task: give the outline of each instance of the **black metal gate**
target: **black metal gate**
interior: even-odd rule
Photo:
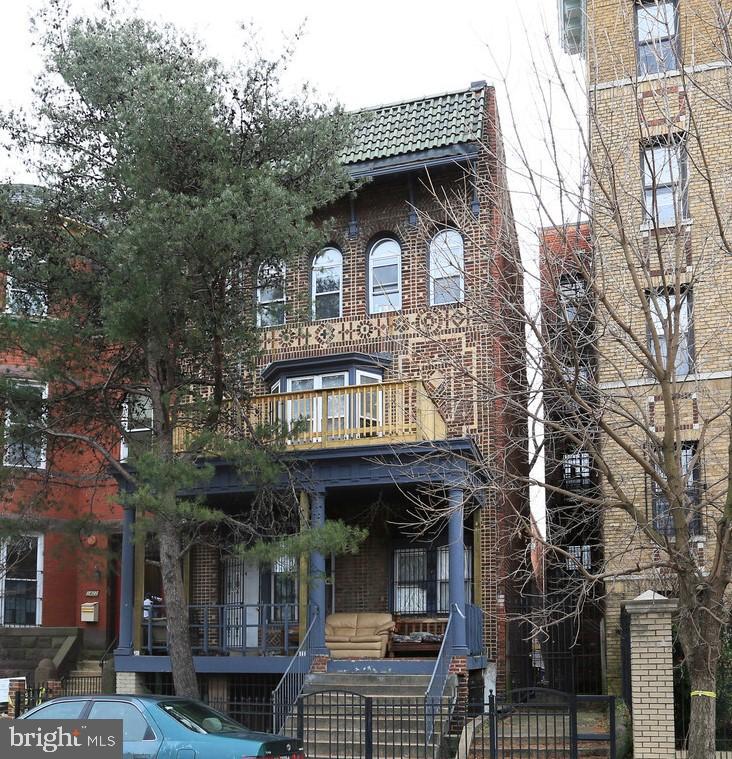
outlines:
[[[523,688],[515,690],[500,698],[491,695],[487,703],[459,704],[450,698],[434,705],[422,698],[367,696],[353,692],[333,690],[319,691],[301,696],[285,723],[283,732],[297,737],[304,742],[307,755],[327,759],[435,759],[448,756],[469,757],[473,759],[503,759],[509,757],[528,759],[575,759],[582,754],[615,759],[615,698],[611,696],[580,696],[548,689]]]

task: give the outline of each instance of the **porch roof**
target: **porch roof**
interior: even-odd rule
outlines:
[[[340,447],[333,449],[319,449],[285,452],[282,457],[292,465],[290,475],[304,490],[321,491],[334,487],[423,483],[443,483],[447,485],[465,483],[466,479],[486,479],[486,473],[481,464],[481,455],[473,438],[463,437],[434,442],[374,445],[365,450],[363,446]],[[231,462],[220,459],[208,462],[214,466],[215,474],[210,481],[197,487],[181,492],[181,496],[196,496],[229,493],[252,493],[260,486],[243,479]]]

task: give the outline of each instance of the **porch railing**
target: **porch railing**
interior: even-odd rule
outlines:
[[[272,695],[273,715],[273,726],[275,734],[281,732],[284,728],[287,720],[302,692],[305,680],[311,669],[314,657],[314,648],[312,644],[314,627],[317,622],[317,609],[314,608],[310,624],[297,651]]]
[[[483,630],[484,624],[484,613],[481,608],[473,604],[466,604],[466,638],[468,650],[471,656],[481,656],[484,652]]]
[[[299,648],[299,604],[257,604],[231,603],[189,605],[189,631],[193,652],[198,655],[218,655],[234,652],[244,655],[279,655],[292,656]],[[164,604],[153,604],[143,608],[143,652],[150,655],[167,654],[167,618]]]
[[[430,744],[435,731],[435,724],[437,716],[443,712],[441,708],[449,675],[454,645],[454,629],[455,615],[460,613],[456,605],[452,605],[439,653],[434,666],[432,675],[425,694],[425,737],[426,745]]]
[[[272,437],[283,440],[285,445],[297,449],[441,440],[447,436],[446,422],[420,379],[264,395],[255,397],[251,401],[251,423],[271,431]],[[174,446],[179,452],[186,449],[188,435],[184,425],[175,430]],[[234,429],[244,430],[246,426],[231,418],[227,423]]]

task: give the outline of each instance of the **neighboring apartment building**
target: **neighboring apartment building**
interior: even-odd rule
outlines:
[[[195,663],[209,698],[224,701],[244,692],[268,699],[304,639],[313,608],[318,614],[308,635],[307,652],[330,672],[359,669],[359,664],[329,657],[324,623],[329,613],[392,614],[403,637],[392,658],[361,663],[371,672],[432,675],[446,624],[451,618],[453,670],[482,693],[484,674],[495,664],[500,685],[506,684],[503,574],[512,558],[512,514],[525,511],[525,423],[510,414],[505,394],[524,393],[524,364],[502,304],[522,297],[521,275],[509,265],[519,259],[505,176],[495,91],[479,81],[465,90],[369,109],[344,160],[353,178],[366,180],[355,193],[322,213],[330,239],[320,251],[307,251],[286,266],[271,261],[260,269],[252,304],[262,331],[262,348],[250,418],[289,429],[286,449],[292,480],[312,525],[333,518],[368,528],[368,537],[357,554],[331,557],[313,553],[309,566],[285,560],[263,567],[236,558],[222,541],[198,541],[187,566]],[[169,673],[163,605],[148,597],[162,595],[151,549],[126,539],[122,552],[122,618],[115,660],[119,688],[165,687]],[[222,460],[211,483],[197,493],[221,508],[247,508],[257,489]],[[410,633],[433,633],[420,644]],[[446,518],[428,521],[442,510]]]
[[[715,525],[720,517],[728,471],[729,415],[722,413],[730,393],[732,258],[728,242],[731,195],[728,178],[732,173],[732,109],[730,99],[729,21],[732,5],[728,0],[561,0],[565,49],[585,54],[589,93],[590,170],[595,271],[608,302],[598,312],[598,388],[605,413],[615,413],[617,440],[601,439],[602,456],[614,479],[633,502],[640,520],[647,518],[664,541],[675,542],[672,509],[658,482],[622,446],[646,453],[651,468],[658,455],[653,439],[672,442],[686,486],[684,505],[691,557],[703,576],[715,546]],[[621,603],[650,588],[673,594],[674,589],[662,567],[663,550],[643,539],[635,521],[617,510],[609,510],[603,524],[605,570],[616,575],[606,580],[605,618],[608,688],[620,691]],[[659,356],[669,379],[666,395],[633,345],[640,345],[646,332],[654,355]],[[603,479],[604,494],[612,492],[607,477]]]
[[[540,647],[542,668],[532,670],[534,685],[542,683],[559,690],[577,693],[602,693],[604,688],[602,653],[602,585],[588,589],[582,571],[596,572],[601,569],[603,557],[600,516],[587,505],[598,496],[599,481],[585,441],[597,439],[596,425],[581,401],[592,403],[595,397],[593,384],[596,373],[594,310],[586,275],[592,254],[591,230],[587,221],[558,227],[548,227],[541,231],[540,271],[543,362],[542,375],[545,481],[545,527],[549,543],[562,551],[542,550],[543,592],[535,605],[536,625],[545,628]]]
[[[65,658],[61,674],[67,673],[79,655],[100,656],[116,638],[119,606],[117,560],[119,555],[121,510],[114,502],[116,483],[105,473],[99,460],[82,449],[38,434],[36,423],[48,412],[46,401],[58,389],[37,382],[32,358],[8,347],[0,356],[0,371],[7,387],[3,387],[2,491],[0,514],[10,522],[3,530],[6,539],[0,541],[0,676],[30,675],[41,658],[54,656],[68,637],[78,637],[79,642]],[[26,320],[30,322],[53,318],[54,303],[48,303],[47,294],[33,282],[12,278],[2,267],[2,320]],[[13,188],[14,202],[34,208],[39,188],[20,185]],[[23,256],[24,247],[14,246],[1,251],[8,258]]]

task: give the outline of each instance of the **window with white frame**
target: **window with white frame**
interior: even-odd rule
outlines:
[[[643,188],[646,220],[661,227],[672,226],[685,219],[687,211],[686,155],[684,142],[680,138],[655,142],[644,147],[642,153]]]
[[[129,458],[130,452],[134,452],[135,448],[144,446],[150,443],[152,433],[153,417],[152,401],[150,397],[139,393],[130,393],[124,401],[122,411],[122,421],[123,435],[120,450],[120,461],[124,462]]]
[[[43,535],[22,535],[3,541],[0,545],[0,625],[15,626],[33,626],[42,624],[43,568]]]
[[[3,465],[8,466],[41,469],[46,467],[46,437],[43,429],[45,425],[46,415],[47,387],[41,384],[25,381],[14,381],[6,386],[3,451]]]
[[[369,252],[368,266],[369,313],[374,314],[400,310],[402,307],[401,248],[398,242],[392,238],[386,238],[376,241]]]
[[[430,242],[429,252],[430,282],[430,305],[439,305],[462,302],[464,298],[464,249],[463,238],[456,230],[446,229],[437,233]]]
[[[4,309],[5,313],[15,316],[31,318],[41,318],[47,314],[47,297],[45,289],[38,284],[38,277],[33,275],[30,270],[33,259],[32,251],[25,248],[14,247],[7,254],[10,271],[6,273],[5,282],[5,302]]]
[[[585,0],[560,0],[560,8],[561,42],[564,50],[570,55],[584,53],[585,21]]]
[[[693,356],[691,332],[692,316],[692,301],[690,288],[684,288],[678,297],[672,290],[664,289],[650,292],[648,296],[651,315],[648,340],[650,350],[654,353],[655,347],[654,336],[658,342],[661,363],[664,368],[669,369],[670,346],[676,346],[673,369],[678,376],[686,376],[693,370]]]
[[[311,294],[313,319],[317,320],[335,318],[342,316],[342,286],[343,260],[341,252],[337,249],[332,247],[327,247],[314,258],[312,268]]]
[[[637,39],[638,49],[638,76],[644,76],[672,71],[678,69],[678,14],[675,0],[645,0],[636,4]]]
[[[275,262],[265,262],[260,265],[257,276],[257,325],[261,327],[271,327],[285,324],[285,291],[286,269],[284,262],[277,261]]]

